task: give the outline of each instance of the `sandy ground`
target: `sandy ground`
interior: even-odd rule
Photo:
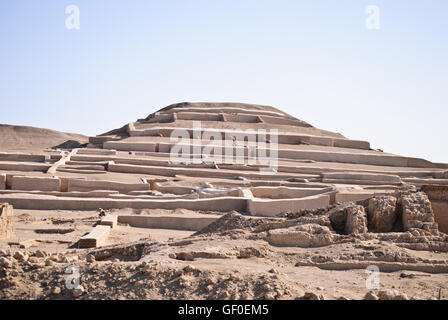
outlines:
[[[77,249],[77,241],[99,222],[98,212],[15,210],[14,217],[15,238],[0,242],[0,255],[12,263],[10,267],[0,266],[0,299],[245,299],[302,299],[308,297],[322,299],[363,299],[368,292],[391,291],[395,296],[408,299],[448,299],[448,274],[408,270],[405,263],[400,271],[378,273],[380,290],[372,290],[366,286],[371,274],[364,269],[327,270],[314,266],[299,266],[298,261],[344,260],[359,261],[363,257],[372,253],[380,258],[371,261],[393,261],[396,256],[432,263],[436,261],[448,261],[448,253],[406,249],[392,242],[351,238],[342,242],[316,248],[284,247],[270,245],[250,224],[260,225],[267,221],[242,216],[231,223],[221,223],[219,229],[212,227],[196,234],[190,231],[136,228],[124,225],[120,225],[112,231],[107,247],[96,249]],[[79,268],[81,292],[67,288],[66,281],[70,274],[65,273],[70,265]],[[190,211],[174,210],[145,210],[139,214],[147,215],[194,214]],[[21,248],[19,244],[34,239],[30,247]],[[17,252],[24,254],[27,258],[21,259]],[[44,230],[52,230],[59,233],[48,233]],[[116,209],[112,214],[120,214]],[[235,212],[230,215],[240,217]]]

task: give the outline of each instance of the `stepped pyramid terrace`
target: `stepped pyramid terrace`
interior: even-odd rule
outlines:
[[[379,296],[394,293],[339,287],[331,272],[338,272],[341,280],[354,276],[355,282],[366,281],[361,276],[370,265],[377,265],[390,285],[403,284],[402,293],[395,293],[397,299],[421,295],[424,299],[433,296],[431,285],[440,285],[448,272],[448,164],[397,155],[373,149],[368,141],[348,139],[341,134],[317,128],[274,107],[237,103],[186,103],[171,105],[123,127],[89,138],[86,144],[73,141],[30,152],[22,151],[0,150],[0,215],[0,265],[4,268],[14,268],[25,263],[36,272],[45,272],[46,268],[71,263],[87,268],[113,261],[124,267],[116,273],[131,277],[131,267],[141,271],[135,286],[145,288],[137,298],[159,298],[157,290],[173,279],[168,268],[178,269],[192,279],[179,280],[177,291],[166,293],[172,298],[186,297],[236,299],[244,298],[289,299],[306,294],[311,297],[308,288],[321,283],[334,288],[332,292],[313,293],[316,298],[362,298],[367,294]],[[406,272],[418,277],[422,274],[430,274],[431,278],[422,278],[426,286],[416,288],[394,276],[394,272]],[[67,296],[99,298],[112,297],[94,285],[81,293],[61,292]],[[219,275],[230,274],[236,269],[242,275],[228,287],[217,286]],[[259,272],[273,277],[268,284],[252,285]],[[310,274],[307,285],[295,286],[293,282]],[[143,278],[149,273],[154,274],[149,287]],[[52,295],[45,289],[36,289],[37,295]],[[91,279],[93,283],[105,280],[98,276]]]

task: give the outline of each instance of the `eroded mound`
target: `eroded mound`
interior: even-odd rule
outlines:
[[[45,149],[54,147],[69,140],[73,140],[78,142],[81,144],[85,144],[89,141],[87,137],[79,134],[65,133],[52,130],[25,126],[2,125],[0,127],[0,149],[2,152],[9,151],[13,151],[40,152]]]

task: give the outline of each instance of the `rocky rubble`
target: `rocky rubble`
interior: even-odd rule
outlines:
[[[371,232],[388,232],[392,231],[394,225],[397,219],[396,207],[397,203],[397,199],[392,196],[381,196],[369,199],[367,209],[369,225],[368,228]]]
[[[9,255],[0,259],[0,299],[8,299],[20,297],[30,299],[185,299],[279,299],[292,299],[294,294],[289,287],[278,274],[262,273],[243,278],[234,269],[230,272],[219,272],[201,269],[193,265],[162,264],[157,262],[147,261],[138,262],[134,261],[117,263],[111,261],[84,263],[84,259],[78,260],[74,263],[63,262],[37,269],[29,265],[26,261],[18,260]],[[71,276],[79,274],[79,284],[72,287],[67,287],[67,279]],[[78,268],[76,274],[66,273],[69,266]],[[75,254],[66,254],[66,260],[73,260]],[[24,254],[34,257],[34,253],[29,252]]]
[[[326,292],[327,282],[312,287],[302,284],[309,277],[315,276],[316,270],[330,272],[338,274],[349,273],[351,278],[364,274],[367,267],[375,265],[390,278],[404,270],[415,272],[415,277],[432,276],[448,273],[448,258],[442,252],[448,252],[448,235],[434,231],[437,226],[433,221],[433,214],[423,194],[408,193],[391,196],[381,196],[354,203],[337,204],[328,208],[285,215],[272,218],[253,218],[233,212],[223,216],[207,227],[188,237],[157,242],[148,238],[123,245],[116,245],[90,250],[77,250],[53,253],[42,250],[16,249],[0,250],[0,299],[105,299],[304,299],[309,300],[344,299],[348,296],[330,290]],[[367,292],[358,288],[349,298],[379,300],[403,300],[415,298],[416,293],[388,291],[384,289]],[[80,286],[69,290],[66,285],[67,275],[66,271],[69,266],[78,268],[80,276]],[[426,291],[426,297],[434,297],[431,284],[443,286],[443,282],[436,282],[420,278],[421,282],[413,282],[411,292],[415,286]],[[408,221],[408,230],[404,229],[404,219]],[[218,269],[223,265],[229,265],[229,269]],[[296,277],[293,281],[288,278]]]
[[[327,227],[314,224],[302,224],[296,226],[284,229],[277,229],[268,231],[266,239],[271,245],[307,247],[316,247],[325,246],[333,243],[335,237],[338,237]]]

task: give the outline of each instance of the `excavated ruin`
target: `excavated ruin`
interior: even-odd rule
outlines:
[[[448,270],[448,164],[435,163],[422,159],[399,156],[370,148],[369,142],[345,138],[341,134],[322,130],[272,107],[234,103],[181,103],[169,106],[123,127],[89,139],[88,146],[68,143],[35,153],[0,152],[0,203],[4,203],[0,218],[0,298],[17,298],[23,294],[38,298],[130,298],[307,299],[368,298],[372,299],[443,298]],[[367,289],[362,272],[373,265],[384,273],[414,272],[410,278],[427,276],[418,286],[387,275],[381,288]],[[72,290],[63,287],[63,275],[34,285],[32,291],[25,291],[32,279],[47,278],[70,265],[75,266],[84,272],[82,289]],[[339,272],[340,279],[355,275],[358,280],[350,286],[339,285],[329,272]],[[105,274],[116,274],[109,287],[103,284]],[[332,290],[314,289],[324,280]],[[390,287],[400,287],[400,292],[385,292]]]

